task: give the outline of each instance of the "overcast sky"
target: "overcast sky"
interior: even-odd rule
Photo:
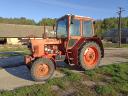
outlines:
[[[1,0],[0,5],[0,17],[13,17],[11,18],[18,17],[24,17],[28,18],[33,19],[36,21],[42,20],[41,19],[46,17],[51,18],[55,18],[62,17],[60,16],[70,13],[85,16],[89,16],[94,18],[95,19],[101,19],[109,17],[117,17],[117,13],[118,7],[122,7],[127,11],[124,11],[122,15],[124,16],[128,16],[128,0]]]

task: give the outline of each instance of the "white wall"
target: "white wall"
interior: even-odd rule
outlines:
[[[7,38],[7,44],[15,44],[13,45],[17,44],[21,44],[18,39],[19,38]]]

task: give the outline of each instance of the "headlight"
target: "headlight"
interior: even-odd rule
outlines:
[[[46,51],[48,51],[48,48],[46,47],[43,49]]]

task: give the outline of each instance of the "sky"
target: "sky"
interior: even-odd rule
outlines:
[[[12,18],[17,17],[17,18],[21,17],[25,17],[31,19],[33,19],[38,22],[40,20],[43,18],[58,18],[66,14],[74,14],[83,16],[87,16],[91,17],[95,19],[102,19],[110,17],[116,17],[118,16],[116,12],[118,11],[118,7],[123,7],[125,11],[122,14],[123,17],[128,16],[128,0],[1,0],[0,5],[0,17]]]

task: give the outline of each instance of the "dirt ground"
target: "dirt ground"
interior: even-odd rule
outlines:
[[[23,65],[23,57],[21,56],[16,56],[18,57],[3,58],[5,59],[1,58],[0,59],[0,68],[1,66],[0,71],[0,90],[10,90],[14,89],[18,87],[27,86],[40,83],[45,83],[43,82],[36,82],[32,81],[29,71],[25,65]],[[108,48],[106,49],[105,50],[105,56],[102,60],[100,66],[111,64],[117,63],[128,62],[128,48]],[[64,75],[56,71],[54,75],[54,77],[61,77]],[[64,67],[64,65],[63,61],[61,65],[63,65]]]
[[[117,63],[128,62],[128,48],[106,48],[105,51],[105,56],[102,60],[100,65],[103,66],[101,65],[105,65]]]

